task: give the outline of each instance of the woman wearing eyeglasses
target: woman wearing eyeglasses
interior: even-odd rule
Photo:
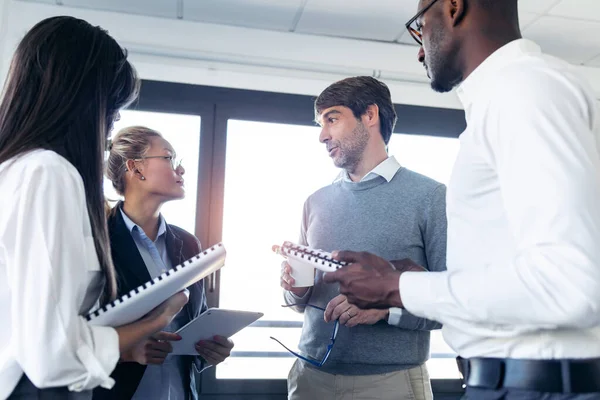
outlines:
[[[176,159],[175,151],[169,142],[158,132],[145,127],[133,126],[122,130],[113,138],[107,164],[107,175],[116,190],[124,199],[109,212],[108,223],[113,259],[117,273],[119,294],[126,293],[153,278],[199,253],[201,249],[200,244],[196,237],[182,229],[166,223],[160,212],[162,205],[168,201],[181,199],[185,196],[184,177],[185,170]],[[216,365],[229,356],[233,343],[225,337],[215,337],[213,341],[199,342],[196,347],[198,357],[168,355],[173,350],[170,342],[180,339],[174,332],[206,310],[206,299],[202,280],[189,288],[189,302],[164,331],[145,341],[123,356],[113,375],[116,383],[112,390],[97,389],[94,393],[94,399],[155,399],[178,400],[197,398],[195,376],[210,365]]]

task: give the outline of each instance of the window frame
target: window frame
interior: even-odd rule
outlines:
[[[220,242],[222,237],[227,134],[228,119],[310,126],[314,126],[313,96],[297,95],[156,81],[144,80],[139,100],[131,106],[131,110],[197,115],[201,117],[197,204],[195,233],[204,247]],[[394,104],[399,119],[393,133],[457,138],[465,128],[464,111],[402,104]],[[287,393],[286,380],[216,379],[216,370],[212,368],[203,372],[200,382],[200,395],[210,397],[224,394],[233,395],[266,395],[278,397]],[[462,383],[457,379],[432,379],[432,386],[435,396],[463,394]],[[206,293],[209,307],[218,307],[219,297],[220,273],[218,272],[206,280]],[[283,321],[258,321],[257,326],[289,328],[301,326],[301,322]]]

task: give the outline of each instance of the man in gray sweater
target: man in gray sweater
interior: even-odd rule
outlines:
[[[336,167],[343,169],[334,183],[315,192],[305,203],[299,244],[327,251],[343,248],[374,253],[388,260],[412,259],[432,272],[445,270],[446,242],[445,185],[402,167],[393,157],[388,157],[386,146],[392,134],[396,118],[389,90],[385,84],[371,77],[354,77],[337,82],[328,87],[315,102],[316,119],[322,127],[319,139],[325,146]],[[425,363],[429,355],[430,330],[440,328],[439,323],[416,317],[400,309],[378,310],[363,310],[349,304],[336,285],[323,284],[323,272],[316,271],[313,287],[295,287],[290,267],[285,261],[282,266],[281,286],[285,289],[286,304],[299,304],[294,310],[305,313],[299,348],[303,356],[318,361],[323,359],[330,341],[335,319],[340,324],[334,345],[325,363],[319,367],[298,359],[290,372],[288,380],[289,400],[337,399],[432,399],[432,392]],[[327,309],[322,311],[306,304]]]

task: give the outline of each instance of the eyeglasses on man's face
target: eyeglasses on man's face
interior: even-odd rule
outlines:
[[[418,44],[420,46],[422,46],[422,26],[420,21],[422,16],[439,0],[432,0],[429,4],[417,12],[417,14],[406,23],[405,26],[408,31],[413,38]]]
[[[173,170],[177,170],[182,164],[182,159],[178,159],[174,156],[171,155],[167,156],[148,156],[133,160],[136,161],[141,161],[147,159],[151,159],[155,158],[167,160],[169,161]]]
[[[274,340],[287,350],[290,353],[300,359],[304,360],[312,365],[317,367],[321,367],[327,360],[331,352],[334,345],[339,328],[339,322],[340,321],[336,320],[333,327],[333,331],[330,338],[330,342],[327,346],[327,349],[322,359],[318,360],[308,357],[306,357],[298,353],[293,351],[287,347],[281,342],[273,337],[269,337]],[[291,307],[295,306],[315,308],[324,312],[325,310],[324,308],[308,304],[292,304],[288,305],[284,305],[281,307]]]

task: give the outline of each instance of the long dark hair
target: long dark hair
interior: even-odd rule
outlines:
[[[107,226],[104,212],[103,173],[104,154],[106,138],[120,109],[128,105],[137,97],[139,90],[139,81],[135,70],[127,60],[127,54],[107,32],[82,20],[66,16],[47,18],[38,23],[28,32],[20,43],[12,60],[0,107],[0,163],[35,149],[52,150],[67,159],[78,171],[84,183],[87,207],[97,254],[106,278],[105,292],[102,301],[113,299],[116,294],[116,279],[111,257]]]

